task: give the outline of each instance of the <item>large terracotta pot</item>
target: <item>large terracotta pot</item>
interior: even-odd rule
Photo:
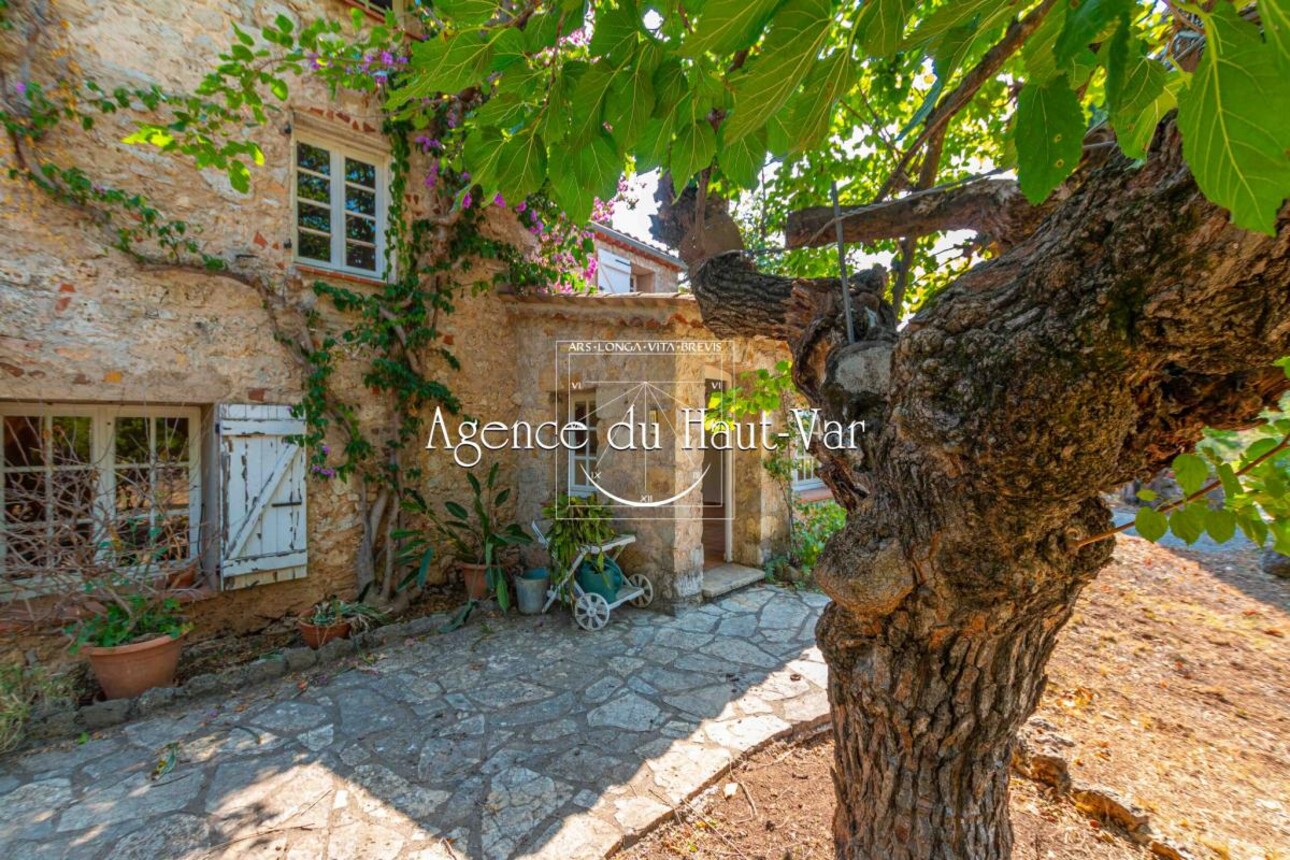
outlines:
[[[113,647],[86,646],[82,649],[89,659],[93,672],[108,699],[133,698],[151,688],[173,684],[184,637],[175,638],[165,635],[144,641]]]
[[[306,644],[312,649],[317,650],[331,640],[348,637],[351,631],[351,622],[343,620],[330,625],[315,625],[301,620],[297,622],[299,631]]]
[[[462,575],[468,598],[474,600],[482,600],[488,597],[487,573],[488,565],[478,564],[457,563]]]

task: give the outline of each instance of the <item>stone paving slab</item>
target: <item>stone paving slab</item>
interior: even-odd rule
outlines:
[[[562,611],[538,618],[486,617],[452,633],[392,643],[341,665],[281,679],[225,701],[170,712],[105,732],[81,745],[69,743],[0,760],[0,858],[131,858],[225,858],[469,860],[599,858],[654,824],[710,782],[744,752],[784,732],[820,721],[827,713],[826,670],[814,642],[814,627],[827,598],[762,584],[674,617],[624,607],[597,633],[581,632]],[[176,765],[158,778],[151,778],[158,759],[173,755]]]

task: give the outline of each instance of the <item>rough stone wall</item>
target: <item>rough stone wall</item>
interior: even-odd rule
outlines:
[[[303,367],[290,349],[277,342],[264,295],[233,278],[138,262],[113,248],[106,226],[16,181],[0,178],[0,400],[199,405],[207,421],[216,403],[295,403],[302,395]],[[267,163],[253,169],[250,194],[238,194],[219,171],[198,171],[182,158],[119,143],[128,130],[124,117],[105,118],[90,132],[58,130],[38,147],[42,160],[82,167],[103,183],[144,192],[161,211],[198,229],[205,250],[226,260],[235,273],[268,277],[281,308],[319,310],[323,325],[336,330],[346,325],[310,288],[314,280],[334,278],[296,265],[287,243],[292,236],[290,125],[312,124],[375,147],[385,145],[375,127],[378,103],[351,92],[335,100],[316,81],[296,80],[280,115],[254,133]],[[83,73],[110,88],[118,84],[190,90],[230,44],[233,22],[252,32],[282,13],[301,23],[323,14],[349,16],[341,0],[231,0],[218,4],[50,0],[41,28],[19,15],[15,31],[0,34],[0,60],[16,79],[50,80]],[[606,314],[595,298],[585,305],[530,305],[494,295],[469,296],[440,325],[464,370],[441,372],[467,415],[508,422],[549,395],[550,385],[534,376],[550,363],[529,361],[555,337],[618,336],[627,328],[673,338],[710,338],[691,302]],[[253,632],[332,593],[352,596],[359,529],[357,486],[336,481],[309,481],[309,569],[304,579],[219,594],[192,606],[197,638],[228,632]],[[683,601],[697,594],[702,558],[699,522],[660,523],[634,550],[632,563],[665,582],[665,597]],[[527,523],[553,491],[551,467],[505,450],[490,454],[484,465],[501,462],[504,484],[516,486],[518,518]],[[389,426],[385,403],[362,386],[362,360],[341,363],[331,384],[351,401],[368,428]],[[425,467],[422,489],[431,500],[468,498],[462,470],[429,452],[413,450],[406,455]],[[434,205],[421,182],[423,166],[414,158],[406,204],[410,214],[425,214]],[[685,477],[674,461],[658,460],[649,479],[664,493]],[[740,471],[739,507],[752,511],[759,502],[757,469]],[[61,653],[62,635],[45,633],[16,643],[50,658]],[[518,242],[527,235],[506,217],[493,217],[485,229]],[[740,559],[756,555],[745,547],[765,538],[748,521],[740,529]],[[675,291],[675,276],[642,256],[656,274],[656,291]],[[0,163],[11,164],[16,154],[3,138]],[[358,290],[375,288],[354,278],[342,283]],[[471,278],[489,278],[487,266],[475,266]]]
[[[533,422],[564,418],[557,408],[561,391],[573,380],[593,389],[592,380],[636,380],[641,374],[640,366],[621,356],[608,354],[579,358],[571,374],[556,370],[557,341],[717,341],[701,322],[694,301],[687,297],[604,296],[593,298],[554,297],[513,300],[510,307],[517,363],[516,392],[519,418]],[[640,509],[618,525],[638,540],[622,554],[627,573],[644,573],[652,579],[664,603],[674,605],[696,601],[701,589],[704,558],[702,539],[702,506],[698,494],[654,514]],[[785,528],[775,492],[762,465],[764,451],[735,451],[733,480],[735,489],[734,560],[760,567]],[[563,465],[554,463],[550,454],[522,451],[517,452],[518,513],[523,523],[540,516],[541,508],[568,485]],[[693,484],[703,471],[702,453],[676,438],[662,450],[649,453],[647,491],[657,499],[668,498]],[[700,405],[706,401],[702,383],[711,360],[690,355],[650,358],[650,376],[658,378],[663,402]],[[760,341],[737,341],[727,369],[736,377],[741,372],[770,366],[783,357],[777,345]],[[610,456],[604,460],[602,486],[639,486],[638,464]],[[597,396],[602,449],[608,426],[626,417],[626,401],[606,392]],[[540,552],[529,552],[530,563],[546,563]],[[638,412],[635,422],[650,420]]]
[[[45,194],[2,176],[0,185],[0,400],[23,401],[211,405],[222,402],[295,403],[302,393],[302,366],[289,349],[277,342],[263,296],[234,278],[139,263],[111,247],[111,233],[81,211],[53,203]],[[38,147],[41,160],[82,167],[100,182],[145,193],[167,217],[183,219],[199,230],[206,251],[222,257],[239,273],[268,276],[284,308],[317,308],[327,328],[346,325],[310,289],[315,279],[334,279],[295,265],[287,243],[294,231],[290,199],[292,137],[283,130],[300,118],[370,146],[385,146],[371,119],[379,113],[376,100],[351,93],[334,102],[321,85],[299,79],[279,116],[253,134],[265,153],[265,166],[253,168],[250,194],[234,192],[221,172],[195,170],[185,159],[119,143],[127,128],[119,118],[104,119],[89,133],[59,129]],[[302,22],[324,13],[348,17],[349,9],[338,0],[274,3],[239,0],[216,5],[142,2],[97,3],[63,0],[45,5],[50,20],[40,29],[20,15],[15,31],[0,35],[0,57],[19,79],[47,80],[78,72],[111,86],[155,84],[171,90],[192,89],[228,45],[234,22],[252,31],[282,13]],[[309,573],[304,579],[222,594],[194,605],[195,636],[252,631],[333,593],[353,595],[355,555],[360,534],[357,487],[336,481],[309,481]],[[442,328],[466,370],[439,369],[469,414],[506,415],[510,410],[514,361],[504,344],[506,317],[497,298],[481,296],[462,300]],[[332,384],[355,405],[365,426],[387,427],[386,405],[360,382],[365,361],[341,362]],[[430,498],[465,497],[465,482],[457,470],[431,471],[424,484]],[[414,161],[406,204],[410,213],[423,215],[432,204],[421,181],[423,168]],[[48,653],[61,636],[42,636],[21,645]],[[500,222],[488,230],[520,238],[519,225]],[[0,142],[0,162],[11,165],[16,155],[6,138]],[[359,290],[375,288],[357,279],[343,279],[345,285]],[[488,277],[488,270],[477,268],[471,277]]]

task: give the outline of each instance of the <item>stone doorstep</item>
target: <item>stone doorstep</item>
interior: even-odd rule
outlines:
[[[703,572],[701,591],[704,599],[710,601],[736,590],[763,581],[766,574],[761,570],[733,563],[726,563]]]
[[[14,752],[22,752],[75,737],[82,732],[98,731],[156,714],[173,706],[197,701],[215,695],[262,685],[294,672],[337,663],[358,653],[360,649],[380,648],[395,639],[424,636],[436,630],[450,617],[445,613],[437,613],[374,628],[351,638],[334,640],[315,651],[305,646],[288,648],[273,656],[232,667],[221,672],[194,676],[184,685],[151,689],[134,698],[97,701],[85,706],[61,708],[34,715],[25,730],[26,739]]]

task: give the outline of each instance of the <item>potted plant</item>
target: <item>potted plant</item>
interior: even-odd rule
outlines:
[[[309,613],[298,620],[297,626],[305,643],[312,649],[317,650],[333,639],[346,638],[355,630],[364,631],[373,623],[384,619],[385,615],[382,611],[359,600],[354,602],[343,601],[333,596],[314,605]]]
[[[567,590],[571,579],[575,578],[583,590],[601,594],[607,601],[612,603],[622,582],[622,574],[617,564],[602,554],[585,559],[576,572],[569,569],[583,546],[604,544],[618,536],[612,524],[612,511],[593,494],[585,497],[561,494],[543,509],[543,515],[550,523],[547,535],[548,551],[556,577],[557,587]]]
[[[178,600],[152,588],[147,581],[118,576],[113,582],[87,586],[102,598],[96,609],[92,603],[89,612],[68,629],[73,639],[71,649],[74,654],[83,650],[106,697],[110,699],[135,697],[150,688],[170,685],[174,680],[184,637],[192,626],[184,617]]]
[[[434,541],[417,531],[403,529],[395,534],[405,542],[399,559],[406,563],[419,560],[417,567],[400,583],[403,588],[415,581],[423,587],[436,542],[446,544],[455,567],[461,572],[469,602],[478,602],[493,593],[503,611],[509,609],[510,602],[505,573],[505,551],[532,541],[517,522],[504,522],[498,512],[510,496],[510,489],[496,489],[500,465],[494,462],[482,483],[471,471],[466,476],[473,494],[469,508],[453,501],[443,502],[444,515],[436,512],[416,490],[409,490],[403,504],[404,510],[426,517],[431,523]]]

